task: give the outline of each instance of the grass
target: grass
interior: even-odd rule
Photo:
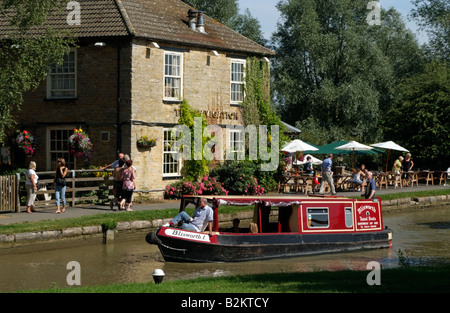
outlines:
[[[55,220],[48,220],[32,222],[26,222],[3,225],[0,225],[0,234],[12,234],[24,232],[28,232],[52,230],[56,230],[73,227],[96,226],[106,222],[113,220],[117,222],[127,222],[139,220],[151,220],[169,218],[174,217],[179,211],[179,209],[175,209],[152,210],[125,212],[106,213],[80,217]],[[224,214],[250,210],[250,207],[237,207],[229,206],[220,211]],[[191,215],[193,214],[194,210],[193,208],[187,208],[186,212]]]
[[[154,210],[106,213],[76,218],[71,218],[56,220],[50,220],[34,222],[27,222],[4,225],[0,225],[0,234],[12,234],[24,232],[29,232],[51,230],[56,230],[73,227],[95,226],[113,220],[117,222],[123,222],[139,220],[149,220],[170,218],[176,215],[180,209],[174,208],[175,209]],[[450,195],[450,188],[446,189],[423,191],[401,192],[396,193],[381,195],[381,200],[392,200],[402,198],[408,198],[443,195]],[[219,211],[224,214],[253,210],[253,206],[245,207],[241,207],[225,206]],[[185,210],[192,215],[193,208]],[[352,197],[356,199],[361,197]]]
[[[384,194],[379,196],[382,200],[393,200],[403,198],[427,197],[434,196],[446,195],[450,195],[450,188],[446,188],[448,189],[428,190],[421,191],[401,192],[388,194]]]
[[[192,292],[199,293],[448,293],[450,289],[450,282],[448,278],[450,273],[450,265],[445,264],[437,266],[417,267],[404,267],[388,269],[381,269],[380,278],[381,285],[368,285],[366,280],[370,271],[353,271],[349,270],[339,271],[297,272],[233,276],[209,278],[200,278],[187,280],[165,281],[161,284],[157,285],[152,282],[146,283],[116,284],[101,286],[54,288],[43,290],[29,290],[23,292],[68,293],[186,293]]]

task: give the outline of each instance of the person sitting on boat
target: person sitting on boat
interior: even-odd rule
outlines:
[[[181,222],[183,222],[179,227],[186,230],[198,232],[203,232],[208,226],[209,230],[209,234],[212,235],[213,209],[207,205],[207,201],[205,198],[201,198],[199,204],[192,217],[190,217],[184,210],[177,215],[167,224],[163,225],[163,226],[169,227],[167,226],[174,227]]]
[[[370,199],[374,200],[375,196],[376,188],[376,183],[374,179],[373,180],[373,176],[372,172],[368,171],[366,172],[367,186],[365,192],[362,196],[366,197],[364,198],[366,199]]]

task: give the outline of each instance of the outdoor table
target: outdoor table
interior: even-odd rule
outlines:
[[[446,183],[447,177],[447,171],[435,171],[433,172],[437,174],[434,177],[435,180],[439,180],[439,184],[440,186],[442,182]]]
[[[402,184],[408,186],[409,186],[410,183],[412,188],[413,186],[415,181],[417,187],[418,185],[418,172],[410,171],[405,171],[407,172],[402,172]]]
[[[353,177],[352,176],[351,174],[338,174],[334,175],[334,184],[336,189],[344,190],[348,189],[349,180]]]
[[[401,175],[398,171],[398,173],[396,173],[392,171],[391,172],[387,172],[387,178],[388,184],[390,184],[394,186],[394,189],[396,189],[398,185],[401,189],[402,188],[402,184]]]
[[[314,180],[314,175],[312,174],[301,174],[303,175],[299,175],[297,179],[297,187],[302,189],[305,194],[308,194],[308,190],[311,190],[309,191],[313,192]]]
[[[383,172],[379,172],[377,173],[373,173],[373,177],[380,190],[381,190],[384,185],[387,190],[388,188],[388,174]]]
[[[433,171],[425,170],[426,171],[422,171],[418,172],[418,180],[425,180],[426,182],[426,186],[428,186],[428,184],[431,180],[432,185],[434,185],[434,173]]]

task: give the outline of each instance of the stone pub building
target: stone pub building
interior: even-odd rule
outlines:
[[[83,160],[73,158],[68,152],[67,142],[75,127],[87,132],[94,146],[90,165],[104,166],[115,160],[119,151],[130,155],[138,171],[136,187],[140,190],[161,190],[168,184],[181,178],[181,163],[173,158],[171,129],[178,123],[180,102],[185,98],[191,107],[204,113],[208,118],[208,123],[222,126],[243,124],[239,105],[243,99],[243,81],[247,57],[255,56],[267,61],[273,52],[241,35],[179,0],[79,0],[79,25],[68,25],[67,16],[71,10],[63,10],[50,15],[46,24],[55,28],[69,29],[78,40],[76,45],[64,59],[61,66],[51,66],[47,77],[34,92],[26,94],[21,109],[16,118],[18,129],[27,129],[35,134],[37,149],[33,159],[38,165],[38,170],[53,170],[56,166],[55,159],[64,156],[70,169],[77,169],[86,166]],[[140,148],[136,141],[144,135],[158,140],[156,146],[151,148]],[[241,136],[231,133],[224,139],[232,146]]]

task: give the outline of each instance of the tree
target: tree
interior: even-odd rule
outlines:
[[[445,169],[449,166],[448,162],[450,158],[450,122],[449,118],[450,114],[450,64],[447,62],[432,62],[425,67],[425,71],[410,78],[400,85],[400,91],[404,97],[389,112],[388,117],[383,124],[387,132],[401,144],[403,144],[413,154],[415,163],[418,167],[422,167],[436,169]]]
[[[412,17],[418,21],[422,29],[426,29],[430,38],[430,47],[433,55],[443,60],[448,60],[450,57],[450,2],[447,0],[412,0],[415,7],[412,11]]]
[[[239,9],[238,0],[182,0],[198,10],[204,11],[209,16],[213,18],[250,39],[262,45],[268,44],[266,39],[265,39],[261,30],[261,26],[257,18],[253,17],[248,9],[245,10],[244,14],[239,14]]]
[[[11,113],[15,110],[20,110],[20,106],[23,101],[23,93],[35,89],[47,74],[48,68],[51,64],[62,60],[64,55],[68,53],[73,40],[68,33],[55,31],[50,29],[43,29],[39,35],[31,35],[30,29],[34,26],[42,25],[50,11],[64,3],[60,0],[29,1],[25,0],[10,0],[0,2],[0,12],[3,21],[9,22],[10,30],[9,38],[2,40],[0,44],[0,142],[4,142],[6,129],[14,124]]]
[[[320,144],[343,139],[357,139],[362,141],[371,142],[382,139],[383,135],[378,125],[392,105],[395,98],[395,85],[420,63],[420,50],[412,33],[407,31],[397,12],[393,10],[381,12],[382,25],[368,25],[367,20],[367,1],[337,0],[291,0],[280,2],[277,6],[281,14],[281,21],[272,39],[277,54],[273,63],[273,88],[275,101],[283,119],[289,123],[297,123],[297,127],[304,130],[303,135],[310,137],[305,139]]]
[[[356,127],[362,140],[373,139],[381,136],[373,125],[378,125],[380,114],[378,103],[380,99],[380,88],[386,88],[392,82],[392,71],[389,66],[387,58],[367,34],[366,9],[367,1],[336,0],[332,1],[318,0],[293,0],[279,2],[278,7],[281,13],[282,21],[273,37],[273,41],[276,46],[277,56],[274,63],[274,73],[273,86],[278,106],[285,121],[292,123],[300,121],[297,125],[302,129],[317,132],[317,137],[326,137],[331,141],[347,138]],[[314,125],[319,125],[319,128],[311,129]]]

